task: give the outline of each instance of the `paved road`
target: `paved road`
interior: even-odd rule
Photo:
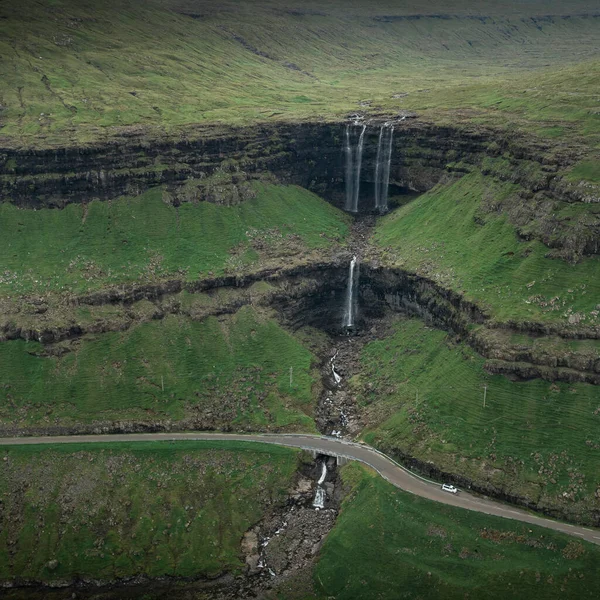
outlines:
[[[398,488],[422,497],[449,505],[545,527],[583,539],[589,542],[600,545],[600,530],[553,521],[486,498],[480,498],[464,491],[456,495],[441,491],[439,485],[428,481],[409,472],[384,455],[369,446],[327,437],[296,434],[250,434],[190,433],[152,433],[148,434],[115,434],[75,436],[0,438],[0,446],[75,443],[87,443],[204,440],[217,441],[246,441],[267,443],[299,448],[320,453],[340,456],[359,461],[373,467],[387,480]]]

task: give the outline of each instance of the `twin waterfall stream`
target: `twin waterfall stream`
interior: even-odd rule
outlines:
[[[346,188],[346,196],[345,209],[350,212],[358,213],[358,204],[360,188],[360,175],[362,164],[362,158],[364,143],[364,137],[366,130],[366,125],[363,125],[357,143],[356,148],[353,148],[351,138],[350,126],[346,126],[345,139],[346,173],[345,180]]]
[[[393,125],[385,124],[381,126],[378,145],[375,174],[375,209],[382,213],[387,212],[388,206],[388,195],[393,138],[394,129]]]
[[[345,210],[354,213],[358,212],[360,189],[360,181],[365,134],[368,127],[364,124],[360,126],[360,133],[353,135],[350,125],[346,125],[344,146],[345,162]],[[380,128],[375,168],[374,183],[375,210],[381,213],[387,212],[388,206],[388,192],[390,176],[390,169],[393,144],[394,125],[385,122]],[[356,143],[355,147],[353,143],[353,137]]]

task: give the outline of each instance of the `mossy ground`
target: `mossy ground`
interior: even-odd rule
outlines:
[[[38,582],[69,581],[77,579],[110,581],[138,576],[152,577],[214,577],[226,572],[241,573],[244,567],[240,544],[244,532],[261,519],[265,511],[286,498],[298,464],[297,452],[279,447],[242,443],[162,442],[158,443],[68,445],[15,447],[1,450],[0,476],[0,582]]]
[[[151,321],[120,333],[108,333],[83,339],[64,356],[48,356],[38,342],[13,341],[0,344],[0,369],[2,381],[0,392],[0,422],[6,426],[68,427],[97,422],[137,421],[161,423],[183,421],[207,428],[262,430],[314,430],[312,415],[315,401],[313,390],[318,378],[313,371],[316,359],[300,341],[286,331],[270,316],[247,306],[232,316],[211,317],[200,322],[192,321],[182,316],[170,316],[160,321]],[[290,367],[293,371],[290,385]]]
[[[582,181],[596,183],[600,183],[600,163],[597,161],[581,161],[572,168],[568,174],[568,178],[573,181]]]
[[[600,552],[598,547],[542,528],[445,506],[402,492],[360,465],[346,466],[341,476],[352,491],[344,503],[336,525],[323,546],[314,575],[314,584],[320,598],[348,599],[447,598],[525,599],[530,598],[596,598],[600,592],[600,575],[597,568]]]
[[[353,381],[369,423],[364,438],[370,443],[388,451],[414,456],[424,462],[430,461],[443,471],[460,474],[477,481],[490,482],[507,492],[532,498],[542,506],[560,505],[566,513],[589,522],[599,503],[594,495],[600,484],[598,469],[600,458],[600,398],[597,385],[552,383],[541,380],[514,382],[503,376],[491,376],[484,369],[484,360],[465,344],[458,343],[444,332],[426,326],[420,320],[399,318],[392,336],[368,344],[363,351],[361,372]]]

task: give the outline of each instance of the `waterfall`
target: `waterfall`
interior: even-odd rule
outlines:
[[[389,136],[386,156],[384,159],[384,166],[380,204],[380,209],[382,212],[386,212],[388,208],[388,195],[390,174],[391,160],[393,145],[393,140],[394,128],[392,124],[389,129]]]
[[[387,206],[390,172],[394,127],[385,124],[381,126],[378,145],[375,172],[375,209],[382,213],[387,211]]]
[[[322,487],[318,487],[316,491],[315,498],[313,502],[313,507],[319,509],[320,509],[324,508],[325,498],[325,492],[323,488]]]
[[[331,359],[330,361],[333,378],[336,385],[340,384],[342,379],[341,377],[336,370],[335,363],[335,359],[336,359],[339,352],[337,349],[334,355]]]
[[[343,326],[347,329],[354,328],[357,304],[357,297],[359,276],[358,261],[357,257],[355,255],[350,264],[345,303],[344,320]]]
[[[366,129],[366,125],[363,125],[358,144],[356,152],[356,165],[355,174],[353,207],[352,210],[354,212],[358,212],[358,206],[360,186],[360,175],[362,163],[362,160],[364,137]]]
[[[345,180],[346,190],[346,194],[345,209],[348,211],[352,211],[353,206],[354,192],[353,185],[354,187],[354,178],[353,174],[354,170],[353,165],[353,151],[350,136],[350,126],[347,124],[345,134],[345,144],[346,168]]]
[[[344,150],[346,158],[345,181],[345,209],[350,212],[358,212],[358,205],[360,189],[360,176],[362,164],[362,159],[364,143],[364,137],[366,130],[366,125],[362,125],[362,130],[359,137],[356,149],[353,148],[351,140],[350,126],[346,125]]]
[[[317,483],[317,489],[315,494],[315,498],[313,502],[313,507],[320,509],[324,508],[325,500],[325,491],[322,485],[324,482],[327,474],[327,470],[326,461],[322,461],[322,470],[321,475]]]
[[[375,172],[375,208],[379,209],[381,202],[381,187],[379,183],[380,182],[381,166],[382,157],[383,137],[384,133],[385,125],[382,125],[380,129],[376,161]]]
[[[327,470],[326,463],[327,462],[323,461],[322,466],[322,472],[320,477],[318,481],[318,486],[321,486],[325,480],[327,474]]]

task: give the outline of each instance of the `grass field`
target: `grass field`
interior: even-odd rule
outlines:
[[[402,108],[415,110],[433,120],[450,124],[458,120],[504,128],[513,131],[523,131],[548,140],[574,140],[587,143],[593,149],[591,162],[598,168],[598,150],[600,143],[600,114],[598,110],[597,80],[600,74],[600,63],[595,59],[572,66],[548,65],[540,70],[490,78],[479,81],[467,80],[464,84],[439,86],[432,84],[431,88],[416,94],[410,94],[402,100]],[[392,110],[393,103],[386,99],[381,104]],[[589,33],[597,38],[599,34]]]
[[[344,503],[336,525],[323,546],[315,571],[314,584],[319,597],[354,600],[360,598],[378,599],[448,599],[481,598],[491,599],[566,598],[596,598],[600,592],[600,575],[597,568],[600,551],[596,546],[541,528],[441,505],[403,492],[358,465],[348,465],[343,472],[343,479],[353,490]]]
[[[410,2],[329,2],[325,8],[320,2],[214,2],[199,0],[106,1],[53,0],[51,4],[26,0],[0,8],[0,79],[4,82],[0,95],[1,136],[9,144],[60,145],[102,139],[130,126],[143,126],[157,135],[194,123],[246,124],[258,121],[337,117],[356,110],[393,112],[403,108],[416,109],[435,119],[456,118],[456,108],[486,122],[519,125],[551,138],[560,127],[564,134],[598,138],[597,91],[594,85],[599,69],[597,59],[598,19],[589,16],[598,8],[591,1],[503,3],[454,1]],[[570,71],[571,64],[589,63]]]
[[[299,460],[295,451],[278,447],[244,443],[170,442],[158,443],[69,445],[16,447],[1,450],[0,476],[0,581],[43,582],[78,579],[111,581],[141,575],[149,577],[214,577],[226,572],[241,573],[244,567],[240,546],[243,533],[261,519],[269,507],[285,500]]]
[[[313,253],[325,251],[337,242],[343,242],[348,232],[348,217],[315,195],[299,187],[256,183],[254,187],[257,196],[235,206],[222,206],[207,202],[185,203],[176,208],[164,202],[162,189],[155,188],[140,196],[108,202],[95,201],[86,206],[70,204],[64,209],[23,210],[9,204],[0,204],[0,234],[2,238],[0,284],[0,295],[60,293],[67,292],[78,293],[133,281],[152,282],[171,277],[190,280],[227,273],[239,274],[271,264],[280,265],[283,259],[287,265],[304,260]]]
[[[98,422],[135,421],[158,423],[185,421],[198,427],[246,430],[314,430],[312,415],[314,403],[313,386],[316,382],[313,367],[314,356],[294,337],[285,331],[271,318],[251,308],[243,308],[234,315],[195,322],[180,316],[170,316],[160,321],[151,321],[121,333],[109,333],[83,339],[68,353],[60,357],[44,354],[44,347],[36,342],[13,341],[0,344],[0,424],[7,426],[68,426]],[[293,366],[293,382],[290,386],[289,368]]]
[[[598,325],[600,321],[597,307],[600,294],[600,260],[596,257],[584,257],[575,265],[561,259],[548,258],[549,248],[537,240],[519,241],[514,227],[503,213],[481,210],[485,198],[499,202],[517,191],[511,183],[500,184],[475,172],[452,184],[437,187],[379,221],[374,238],[387,264],[404,268],[430,278],[444,286],[455,290],[488,311],[495,320],[558,322],[565,324]],[[560,218],[569,219],[574,230],[578,219],[585,220],[594,207],[567,207]]]
[[[369,425],[363,437],[370,443],[391,452],[401,452],[433,463],[443,471],[460,474],[481,482],[489,481],[509,493],[524,494],[538,502],[540,506],[555,504],[574,516],[589,520],[593,510],[598,510],[600,501],[594,495],[599,487],[598,468],[600,461],[600,399],[597,386],[583,384],[551,383],[539,380],[518,383],[501,376],[488,375],[483,368],[484,360],[464,344],[456,344],[445,332],[426,327],[420,320],[398,319],[392,336],[366,345],[362,358],[362,372],[353,382],[361,398]],[[487,387],[485,408],[483,404],[484,387]]]

